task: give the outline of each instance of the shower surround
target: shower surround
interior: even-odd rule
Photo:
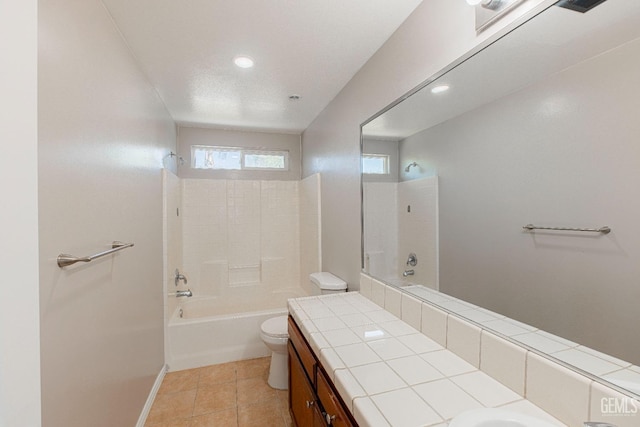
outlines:
[[[206,296],[234,295],[247,292],[247,287],[267,287],[273,290],[300,285],[300,257],[298,181],[251,181],[227,180],[182,179],[183,270],[190,280],[189,284],[195,295]]]
[[[437,290],[439,286],[438,257],[439,240],[438,231],[438,176],[398,182],[363,182],[364,238],[364,269],[366,273],[384,279],[388,282],[402,286],[411,282],[418,283]],[[416,253],[418,262],[416,267],[406,265],[410,253]],[[402,272],[410,268],[415,274],[403,279]]]
[[[286,298],[309,294],[308,274],[320,270],[320,175],[313,175],[301,181],[182,179],[164,170],[165,206],[165,284],[167,290],[166,309],[166,358],[172,370],[185,369],[204,365],[267,355],[268,351],[259,338],[259,325],[265,318],[286,313]],[[177,266],[187,277],[193,298],[176,298],[173,273]],[[185,315],[179,316],[180,308]]]

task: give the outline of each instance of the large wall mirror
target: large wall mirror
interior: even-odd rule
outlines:
[[[386,283],[436,303],[483,326],[636,395],[640,395],[640,153],[640,0],[608,0],[584,13],[553,5],[485,48],[454,65],[362,125],[363,203],[363,271]]]

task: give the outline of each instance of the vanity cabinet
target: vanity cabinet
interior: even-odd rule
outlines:
[[[289,355],[289,403],[293,422],[299,427],[324,427],[328,426],[337,427],[357,427],[357,424],[339,396],[332,382],[323,369],[293,319],[289,317],[288,331],[289,335],[288,351]]]

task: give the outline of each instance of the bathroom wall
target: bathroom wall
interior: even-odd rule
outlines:
[[[39,23],[38,79],[39,238],[42,417],[47,427],[88,426],[103,427],[135,425],[156,378],[163,367],[163,298],[161,169],[170,150],[175,150],[175,126],[154,89],[142,74],[100,0],[43,0],[38,3]],[[136,246],[86,264],[60,269],[56,264],[56,256],[62,252],[83,256],[107,249],[114,240],[134,242]]]
[[[182,216],[183,238],[182,256],[184,271],[189,280],[189,286],[196,295],[223,295],[227,293],[243,292],[242,287],[264,285],[274,288],[290,286],[299,282],[300,272],[299,203],[298,181],[213,180],[203,179],[182,179]]]
[[[299,180],[301,176],[301,140],[299,134],[291,134],[256,132],[206,128],[184,127],[180,126],[178,130],[178,154],[183,157],[184,163],[179,166],[179,177],[186,178],[230,179],[247,180]],[[254,148],[280,149],[289,151],[289,171],[262,171],[204,170],[191,168],[191,145],[212,145]]]
[[[508,25],[516,17],[539,5],[553,4],[553,0],[530,0],[482,33],[476,36],[474,20],[476,12],[463,1],[441,0],[424,1],[393,35],[303,133],[303,177],[319,172],[323,175],[322,199],[323,269],[330,271],[348,281],[351,290],[359,288],[360,254],[360,192],[359,161],[360,125],[371,116],[445,66]]]
[[[0,51],[2,55],[0,90],[0,137],[2,148],[0,167],[4,179],[0,180],[0,189],[4,202],[0,214],[0,223],[4,225],[1,243],[3,279],[6,285],[7,299],[0,312],[0,427],[36,427],[41,425],[40,396],[39,317],[38,286],[37,135],[37,0],[0,2]]]
[[[544,81],[411,137],[401,143],[401,156],[415,158],[427,170],[437,170],[440,177],[441,290],[560,336],[635,363],[639,362],[640,344],[629,348],[629,337],[636,335],[636,305],[640,298],[640,265],[632,260],[640,259],[640,232],[637,227],[640,205],[634,186],[640,179],[639,167],[640,149],[637,140],[640,129],[636,114],[640,97],[637,77],[640,72],[640,40],[636,40],[556,74]],[[521,227],[528,223],[551,226],[588,227],[612,226],[612,233],[606,236],[559,233],[523,233]]]
[[[301,286],[311,292],[309,277],[311,273],[322,271],[321,249],[322,245],[321,238],[321,219],[320,215],[321,205],[320,195],[321,189],[321,178],[320,174],[314,174],[300,181],[299,186],[299,202],[300,206],[299,210],[300,216],[299,222],[300,242],[300,282]]]

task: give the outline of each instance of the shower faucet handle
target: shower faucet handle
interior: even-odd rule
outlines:
[[[175,273],[174,282],[176,287],[178,286],[180,281],[184,281],[185,286],[188,282],[186,276],[185,276],[178,271],[180,270],[176,268]]]
[[[410,253],[407,260],[406,265],[411,266],[413,266],[412,267],[417,265],[417,257],[415,253]]]

